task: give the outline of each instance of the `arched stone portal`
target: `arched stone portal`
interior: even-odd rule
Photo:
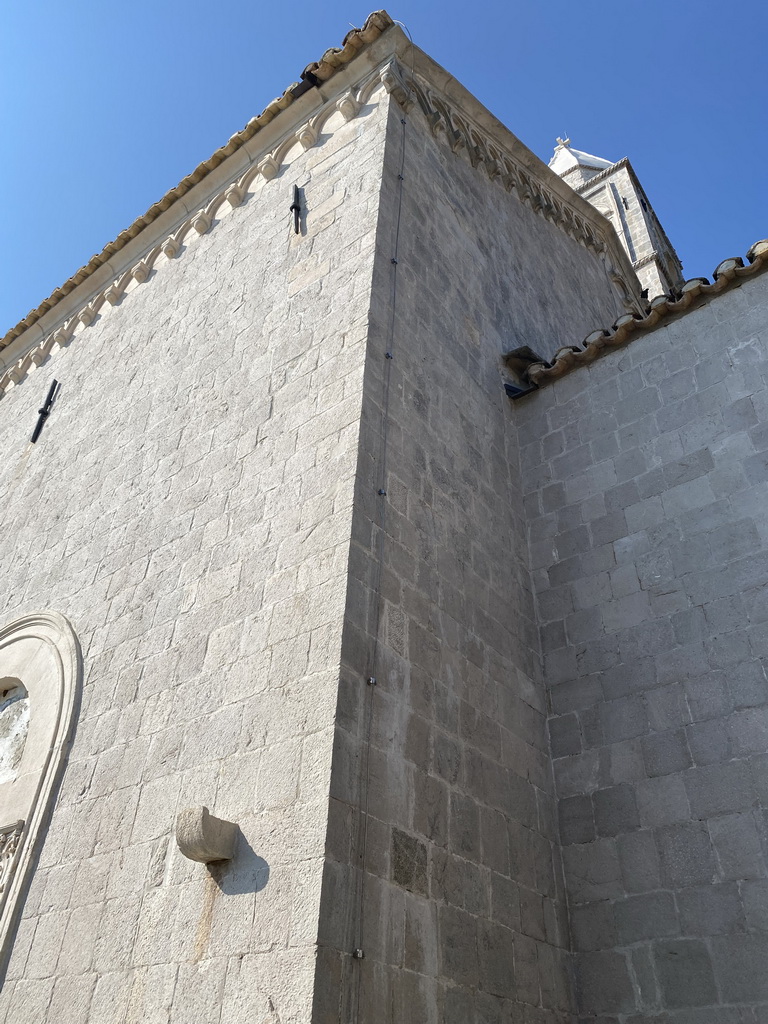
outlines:
[[[39,848],[44,839],[52,802],[72,733],[82,674],[81,656],[75,633],[66,618],[56,612],[38,612],[17,619],[0,629],[0,971],[4,970],[13,939],[16,921]]]

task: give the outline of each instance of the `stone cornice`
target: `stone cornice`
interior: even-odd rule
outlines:
[[[611,224],[587,201],[537,157],[454,78],[416,47],[403,47],[398,54],[399,60],[392,70],[399,80],[392,93],[406,110],[416,101],[435,134],[443,136],[455,153],[463,154],[471,164],[518,198],[533,211],[547,219],[586,248],[604,256],[608,273],[626,309],[641,309],[640,287],[630,261]]]
[[[71,277],[0,339],[0,349],[7,347],[10,343],[36,323],[64,297],[85,281],[146,228],[189,192],[304,94],[305,83],[293,83],[245,126],[166,194],[146,212]],[[328,81],[366,47],[394,24],[387,12],[382,10],[371,13],[361,29],[354,29],[345,36],[341,47],[328,49],[318,61],[308,65],[301,78],[322,84]]]
[[[632,265],[635,270],[639,269],[653,262],[660,260],[660,254],[655,249],[654,251],[638,260],[633,261]]]
[[[246,201],[257,178],[266,183],[277,176],[287,153],[298,144],[306,150],[331,138],[324,124],[337,112],[348,122],[377,94],[389,93],[408,110],[417,102],[433,132],[474,167],[603,260],[625,308],[640,308],[638,283],[630,263],[609,222],[540,161],[474,97],[425,54],[411,44],[383,11],[369,17],[364,28],[348,35],[341,50],[327,51],[322,60],[307,70],[324,84],[295,97],[290,89],[167,195],[0,341],[6,361],[0,364],[0,398],[57,349],[64,347],[131,290],[144,284],[168,260],[174,259],[195,239],[215,226],[220,207],[237,207]],[[361,50],[365,54],[361,65],[350,63]]]
[[[602,182],[613,174],[619,169],[623,167],[630,167],[628,158],[624,157],[581,184],[577,186],[570,186],[580,194],[586,191],[594,185]]]
[[[645,315],[636,314],[620,317],[609,329],[597,330],[587,336],[581,346],[570,346],[558,349],[549,365],[535,363],[527,369],[527,378],[539,387],[558,379],[575,369],[593,362],[608,350],[628,343],[640,334],[649,331],[694,308],[697,299],[717,296],[740,284],[746,278],[755,276],[768,269],[768,239],[755,242],[747,254],[748,265],[739,257],[723,260],[714,271],[712,284],[705,277],[688,280],[673,297],[660,296],[652,300]]]
[[[14,357],[0,368],[0,399],[43,363],[52,353],[66,346],[138,286],[145,284],[163,264],[174,259],[198,237],[207,233],[219,223],[217,212],[222,208],[237,208],[245,202],[259,179],[267,183],[278,176],[286,157],[298,145],[305,151],[332,138],[332,132],[323,133],[327,121],[338,112],[346,123],[355,118],[365,105],[392,90],[391,62],[367,72],[356,85],[342,89],[306,120],[284,132],[275,146],[252,157],[245,170],[234,179],[225,176],[219,189],[199,208],[188,211],[180,200],[174,205],[183,219],[176,217],[174,229],[162,240],[157,240],[148,251],[140,251],[140,256],[114,278],[111,261],[95,268],[87,277],[90,283],[102,284],[98,291],[90,293],[87,302],[71,304],[76,294],[64,295],[58,300],[59,307],[67,310],[56,327],[45,333],[37,322],[25,331],[8,351]],[[123,253],[132,251],[126,246]]]
[[[606,240],[593,223],[524,168],[496,140],[443,98],[417,75],[411,75],[400,65],[394,63],[389,73],[393,95],[407,111],[416,101],[435,135],[443,137],[453,152],[465,154],[473,168],[484,171],[489,179],[498,183],[536,213],[552,222],[586,248],[598,253],[606,251]]]

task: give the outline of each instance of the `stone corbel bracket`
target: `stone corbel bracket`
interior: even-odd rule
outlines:
[[[380,73],[380,80],[387,93],[393,97],[406,112],[412,107],[412,84],[407,82],[400,66],[396,60],[392,60]]]
[[[183,809],[177,816],[175,833],[177,844],[182,854],[189,859],[197,862],[208,863],[229,860],[233,858],[235,841],[238,828],[234,823],[218,818],[210,814],[208,808],[201,806]]]

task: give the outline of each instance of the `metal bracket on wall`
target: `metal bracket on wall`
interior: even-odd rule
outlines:
[[[295,185],[293,187],[293,201],[290,207],[294,220],[294,230],[297,235],[300,231],[301,197],[299,186]]]
[[[538,389],[538,385],[532,384],[526,388],[519,387],[508,382],[504,382],[504,387],[507,394],[512,400],[516,400]]]
[[[46,420],[50,414],[51,409],[56,398],[60,387],[59,382],[55,378],[51,385],[43,405],[38,411],[39,414],[37,423],[34,429],[31,439],[31,443],[36,443],[39,437]]]

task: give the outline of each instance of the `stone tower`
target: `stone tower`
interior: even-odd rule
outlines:
[[[574,149],[569,139],[559,140],[549,166],[611,222],[627,253],[646,293],[649,298],[676,292],[683,283],[682,266],[642,188],[628,159],[624,158],[614,163]]]
[[[768,997],[758,965],[766,949],[762,633],[765,575],[765,366],[760,332],[767,245],[722,266],[716,283],[689,282],[679,298],[645,304],[631,262],[610,224],[380,12],[371,16],[1,340],[2,538],[0,653],[1,1024],[465,1024],[499,1019],[539,1024],[670,1022],[753,1020]],[[504,391],[509,364],[533,391],[514,404]]]

